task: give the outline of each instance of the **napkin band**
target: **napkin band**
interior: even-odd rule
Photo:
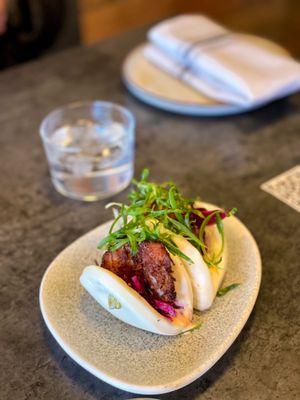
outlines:
[[[222,39],[230,37],[232,34],[232,32],[226,30],[225,32],[204,38],[198,39],[192,42],[188,45],[186,49],[183,53],[183,59],[184,57],[187,61],[184,66],[181,67],[179,72],[177,76],[178,79],[182,79],[185,73],[190,71],[192,66],[193,61],[193,57],[191,57],[191,55],[195,49],[199,47],[199,45],[200,45],[206,49],[210,47],[212,47]]]

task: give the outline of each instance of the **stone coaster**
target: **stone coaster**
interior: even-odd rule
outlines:
[[[260,187],[261,189],[267,192],[288,205],[293,208],[300,213],[300,164],[291,169],[279,175],[264,183]]]

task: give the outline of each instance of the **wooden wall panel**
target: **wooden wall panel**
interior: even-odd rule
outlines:
[[[78,0],[78,14],[81,43],[89,44],[133,28],[149,24],[172,15],[188,12],[200,12],[212,17],[234,29],[242,31],[251,32],[270,37],[285,46],[296,55],[300,52],[299,38],[300,34],[300,0],[294,0],[199,0]]]
[[[220,15],[230,12],[238,6],[241,0],[229,0],[225,1],[217,0],[79,0],[79,22],[81,37],[81,41],[86,44],[89,44],[102,39],[132,28],[145,25],[164,18],[168,16],[184,12],[203,12],[212,15]]]
[[[157,1],[137,0],[79,0],[79,21],[82,43],[89,44],[101,39],[114,35],[123,31],[147,24],[159,19],[164,18],[175,12],[175,0],[161,0]]]

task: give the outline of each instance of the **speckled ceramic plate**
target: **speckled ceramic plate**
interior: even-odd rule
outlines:
[[[228,243],[228,270],[226,274],[224,285],[236,282],[242,283],[239,287],[224,296],[216,299],[211,309],[201,315],[203,326],[194,332],[172,337],[161,336],[137,329],[118,320],[100,307],[96,302],[80,285],[79,278],[85,265],[93,264],[97,254],[96,246],[100,239],[108,230],[110,222],[102,225],[78,239],[58,255],[48,268],[43,278],[40,289],[40,304],[43,317],[50,331],[60,345],[77,363],[100,379],[114,386],[130,392],[142,394],[157,394],[173,391],[186,385],[198,378],[216,363],[234,341],[246,322],[254,305],[258,293],[261,276],[261,262],[258,248],[250,232],[236,217],[225,220],[225,227]]]
[[[182,114],[200,116],[222,116],[236,114],[248,111],[261,106],[267,102],[258,102],[249,106],[241,106],[222,103],[209,98],[200,92],[193,89],[183,82],[169,75],[150,63],[143,55],[145,44],[142,44],[130,52],[123,65],[122,73],[124,82],[130,92],[135,96],[146,103],[158,108],[168,111]],[[247,40],[256,43],[265,48],[279,54],[288,54],[285,49],[274,43],[266,39],[251,35],[245,34],[238,34]]]

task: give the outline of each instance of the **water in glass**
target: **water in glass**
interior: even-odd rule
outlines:
[[[125,188],[132,177],[133,171],[133,140],[128,140],[128,134],[122,124],[115,121],[109,120],[103,125],[87,120],[79,120],[76,124],[63,126],[54,131],[51,138],[51,142],[46,149],[52,180],[56,188],[64,195],[89,201],[105,197],[118,192]]]

